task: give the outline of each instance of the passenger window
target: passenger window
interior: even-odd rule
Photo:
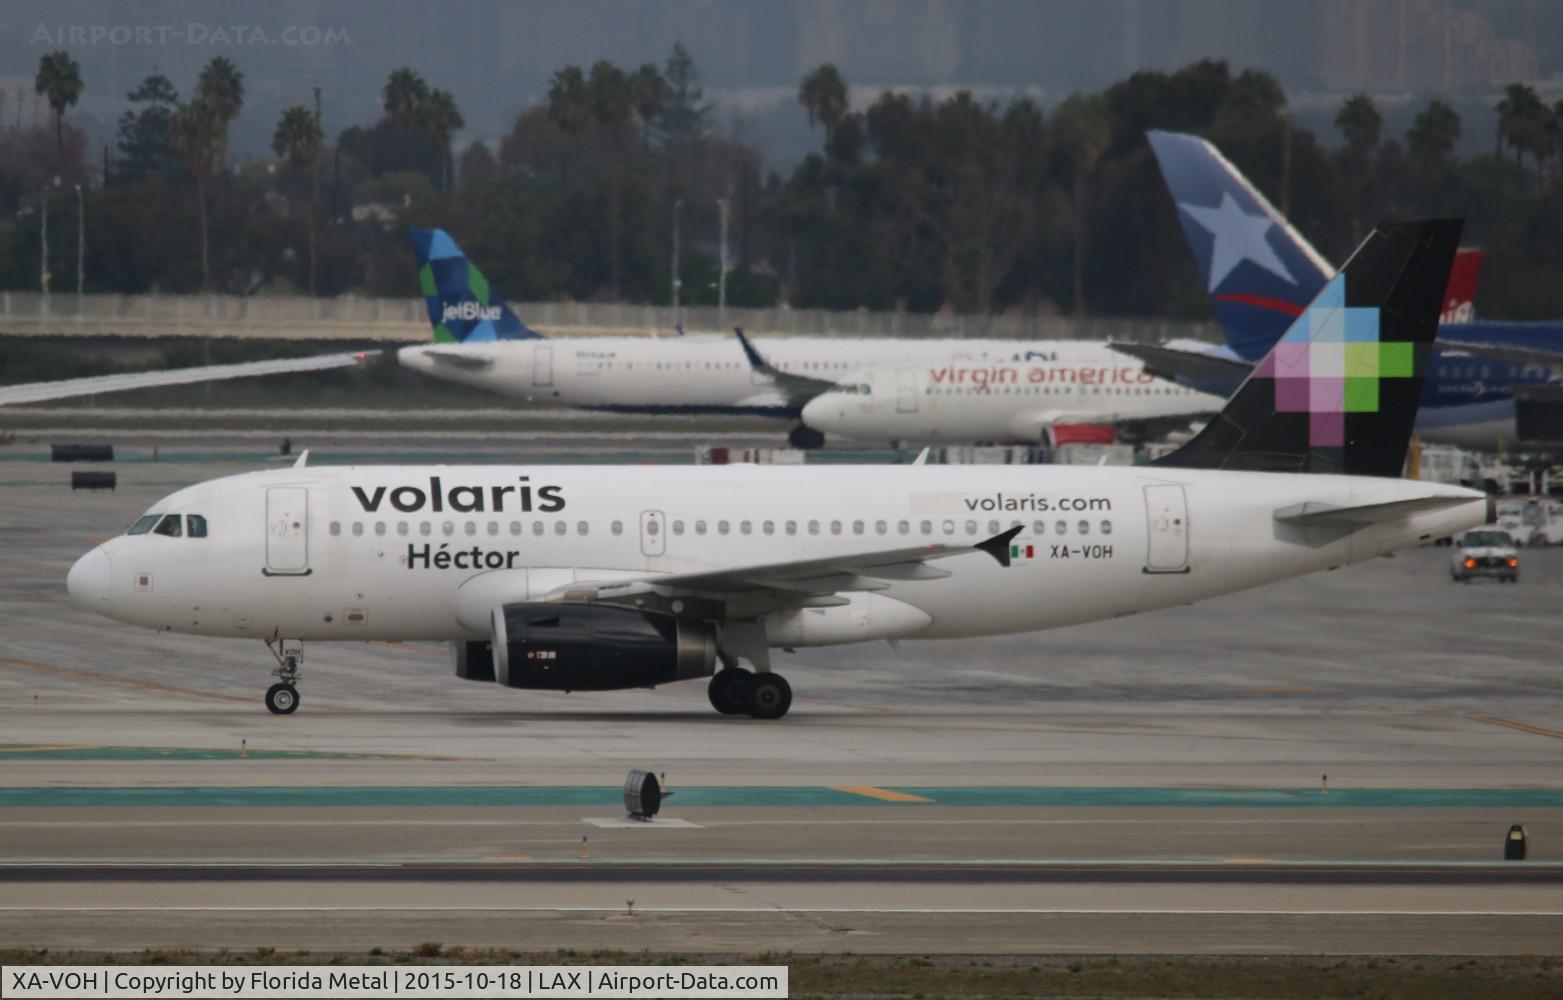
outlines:
[[[126,531],[127,535],[138,535],[147,533],[159,519],[161,515],[151,514],[142,516]]]
[[[397,523],[397,534],[404,537],[409,534],[409,526],[408,522],[402,521]]]
[[[500,527],[499,522],[493,521],[489,521],[487,527],[487,531],[490,536],[497,536],[500,531]]]
[[[830,530],[833,535],[839,535],[842,531],[842,522],[838,520],[832,520],[830,524]]]
[[[853,535],[860,535],[864,533],[864,522],[860,520],[855,520],[852,525]]]
[[[1083,519],[1078,522],[1078,533],[1082,535],[1089,535],[1090,526],[1089,521]]]
[[[339,536],[341,532],[341,527],[340,522],[332,521],[329,525],[329,534],[333,536]],[[174,531],[164,531],[167,521],[158,526],[157,532],[161,534],[168,534],[177,536],[180,533],[176,524]]]
[[[1109,520],[1103,520],[1100,525],[1100,532],[1104,535],[1110,535],[1112,531],[1112,522]]]
[[[989,535],[997,535],[1000,531],[1000,523],[996,520],[990,520],[988,523],[987,530]]]
[[[1045,523],[1039,520],[1033,523],[1033,535],[1040,536],[1045,534]]]
[[[875,530],[877,534],[882,535],[887,534],[888,528],[887,522],[880,520],[875,522]]]
[[[353,522],[351,526],[351,532],[354,537],[361,537],[363,534],[363,524],[360,522]],[[194,534],[192,529],[192,534]]]
[[[540,537],[543,535],[545,530],[544,525],[541,521],[532,522],[532,532],[534,536]]]
[[[419,523],[419,534],[426,537],[432,534],[432,524],[428,521],[423,521]]]
[[[374,532],[376,536],[384,536],[386,533],[386,526],[385,522],[380,522],[376,521],[374,527]]]
[[[903,520],[897,522],[897,530],[899,534],[906,535],[910,533],[910,525],[908,521]]]
[[[465,522],[465,534],[468,536],[475,536],[477,532],[477,523],[474,521]]]
[[[509,533],[513,536],[519,536],[522,532],[522,524],[518,521],[512,521],[509,525]]]
[[[928,520],[924,520],[920,522],[920,530],[923,535],[930,535],[932,532],[932,522]]]
[[[622,521],[615,520],[611,522],[610,528],[612,535],[622,535],[623,531],[623,525]]]
[[[797,531],[797,522],[793,520],[788,520],[785,524],[785,531],[787,535],[796,535]]]
[[[694,527],[696,535],[705,535],[707,531],[707,523],[703,520],[697,520]]]
[[[454,535],[454,523],[450,521],[446,521],[442,523],[442,534],[448,537]]]
[[[767,520],[762,523],[762,530],[765,535],[769,536],[774,534],[775,529],[775,525],[773,521]]]
[[[187,524],[187,531],[188,537],[197,538],[203,538],[207,537],[207,523],[204,516],[192,514],[186,516]]]
[[[682,535],[684,532],[684,522],[681,520],[674,520],[672,523],[672,532],[676,535]]]
[[[719,520],[717,524],[717,531],[719,535],[725,535],[729,534],[730,526],[728,521],[724,520]]]
[[[749,535],[752,531],[752,524],[749,520],[740,521],[740,532],[744,535]]]
[[[585,520],[577,522],[577,534],[583,536],[589,535],[589,524]]]
[[[808,531],[810,535],[818,535],[820,531],[820,522],[816,520],[810,520],[808,523]]]
[[[566,522],[562,521],[554,522],[554,534],[557,536],[562,536],[567,533],[568,529]]]
[[[953,534],[955,530],[954,522],[950,520],[945,520],[942,524],[943,533],[947,535],[949,534]]]
[[[968,535],[975,535],[977,532],[977,522],[969,519],[965,524],[965,530]]]
[[[1058,520],[1055,525],[1056,534],[1063,535],[1067,534],[1067,522],[1063,520]]]

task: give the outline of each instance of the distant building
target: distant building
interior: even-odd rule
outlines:
[[[1456,92],[1487,89],[1515,81],[1532,82],[1539,76],[1538,53],[1532,40],[1497,38],[1485,15],[1478,9],[1456,9],[1450,0],[1330,0],[1322,5],[1321,61],[1324,89],[1336,91],[1364,91],[1377,93]]]

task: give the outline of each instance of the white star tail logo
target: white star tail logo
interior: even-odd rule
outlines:
[[[1228,192],[1223,192],[1219,207],[1209,207],[1180,203],[1179,208],[1213,236],[1208,277],[1208,290],[1213,292],[1242,261],[1247,260],[1294,285],[1298,283],[1265,237],[1275,223],[1265,214],[1247,215]]]

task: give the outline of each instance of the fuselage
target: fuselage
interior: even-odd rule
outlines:
[[[1220,410],[1226,400],[1150,375],[1139,362],[1107,350],[1104,357],[1071,361],[1040,359],[986,363],[954,363],[878,368],[849,375],[836,388],[813,399],[803,408],[802,419],[809,427],[843,436],[915,442],[937,441],[1038,442],[1055,425],[1077,423],[1156,426],[1207,418]]]
[[[752,369],[736,339],[691,336],[675,338],[619,338],[535,339],[402,348],[398,362],[428,374],[512,396],[578,407],[641,413],[719,413],[796,417],[801,409],[764,374]],[[1149,379],[1139,362],[1112,351],[1104,343],[1085,341],[938,340],[783,337],[764,341],[761,348],[768,363],[785,373],[835,383],[862,371],[908,367],[926,371],[976,369],[1002,364],[1037,364],[1059,369],[1059,384],[1094,379],[1097,372],[1128,373],[1135,380]],[[1107,398],[1089,395],[1072,401],[1078,406],[1110,411]]]
[[[886,581],[882,589],[843,592],[844,603],[777,610],[766,618],[770,645],[807,646],[886,638],[949,638],[1035,631],[1181,604],[1363,559],[1483,523],[1485,498],[1460,487],[1391,479],[1131,467],[948,466],[658,467],[367,466],[279,469],[234,476],[191,486],[157,502],[129,533],[113,538],[78,561],[67,582],[76,600],[107,617],[155,629],[212,636],[333,640],[483,640],[496,605],[558,594],[569,585],[893,550],[929,544],[972,545],[1014,525],[1022,526],[1007,567],[979,551],[939,560],[946,577]],[[1277,522],[1277,513],[1305,502],[1333,507],[1378,504],[1429,496],[1450,497],[1452,505],[1326,536]]]

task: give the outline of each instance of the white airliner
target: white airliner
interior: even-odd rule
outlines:
[[[631,413],[759,415],[796,419],[808,401],[845,385],[853,393],[868,383],[881,398],[904,399],[901,381],[915,371],[920,393],[935,389],[941,372],[973,373],[1011,364],[1028,374],[1040,367],[1050,372],[1052,393],[1024,397],[1028,403],[1011,421],[1024,432],[969,436],[965,440],[1038,440],[1051,423],[1115,423],[1219,410],[1222,400],[1172,386],[1152,394],[1142,362],[1112,350],[1105,342],[789,337],[766,342],[762,361],[751,344],[707,336],[550,339],[533,332],[509,308],[446,232],[439,230],[414,230],[411,235],[436,343],[400,349],[399,363],[427,374],[503,394],[585,408]],[[817,447],[825,441],[819,425],[806,422],[794,428],[788,438],[796,447]],[[916,426],[941,426],[952,406],[929,398]],[[875,433],[866,436],[900,440],[933,439],[929,433]],[[879,368],[892,369],[887,385],[854,373]],[[967,393],[976,384],[963,378],[947,387]],[[893,418],[904,415],[900,405],[890,405]]]
[[[708,677],[711,703],[721,712],[777,719],[791,706],[791,686],[771,668],[770,650],[884,639],[953,639],[1046,629],[1177,605],[1368,558],[1484,523],[1488,504],[1475,490],[1399,479],[1459,223],[1382,224],[1282,341],[1317,360],[1283,373],[1262,363],[1215,420],[1161,464],[1143,467],[757,467],[300,466],[221,478],[181,490],[156,503],[130,529],[83,556],[70,570],[66,586],[80,604],[110,618],[158,630],[265,640],[280,664],[266,700],[273,713],[296,710],[302,645],[305,640],[433,640],[451,643],[457,676],[514,687],[570,691],[627,688]],[[1354,358],[1381,347],[1397,367],[1347,399],[1332,390],[1333,354],[1345,355],[1349,330]],[[1287,378],[1312,380],[1298,394]]]

